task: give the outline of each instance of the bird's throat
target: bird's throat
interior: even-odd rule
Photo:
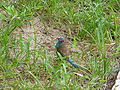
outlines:
[[[54,47],[58,48],[65,43],[63,42],[57,42],[56,46]]]

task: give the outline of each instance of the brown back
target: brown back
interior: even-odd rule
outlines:
[[[65,43],[59,46],[59,48],[57,48],[57,51],[64,57],[68,57],[69,55],[69,48],[66,42]]]

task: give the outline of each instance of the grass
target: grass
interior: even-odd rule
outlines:
[[[116,59],[116,54],[119,54],[120,48],[120,23],[119,16],[120,8],[119,4],[120,4],[119,0],[93,0],[95,1],[89,0],[47,0],[16,0],[12,1],[8,0],[2,0],[0,6],[1,13],[0,14],[0,19],[2,23],[0,27],[0,88],[7,89],[47,89],[66,89],[89,90],[94,90],[103,88],[103,86],[106,86],[106,81],[108,76],[117,69],[110,65],[116,64],[114,63],[120,59]],[[61,27],[65,27],[66,33],[73,41],[72,47],[77,48],[77,42],[88,41],[91,46],[87,47],[88,51],[84,50],[75,55],[79,57],[81,54],[84,61],[87,56],[87,62],[84,62],[87,68],[90,70],[91,74],[88,73],[82,76],[83,77],[73,74],[76,72],[83,71],[71,68],[64,60],[60,61],[59,58],[51,57],[50,52],[43,47],[37,48],[38,46],[37,41],[36,30],[34,29],[34,34],[26,39],[22,38],[22,33],[19,34],[19,38],[15,37],[12,32],[19,28],[23,25],[29,23],[35,16],[39,17],[47,30],[47,26],[60,28]],[[111,43],[116,43],[117,46],[113,48],[113,52],[112,50],[109,57],[107,49],[107,45],[111,45]],[[30,51],[30,44],[33,39],[34,41],[34,49]],[[42,64],[36,64],[40,60]],[[30,59],[34,61],[33,63],[30,63]],[[84,81],[88,81],[85,84]],[[34,27],[34,23],[33,25],[33,29]],[[49,32],[49,30],[46,31]]]

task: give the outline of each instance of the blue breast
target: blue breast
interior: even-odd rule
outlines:
[[[55,46],[57,48],[61,47],[59,46],[65,43],[64,42],[60,42],[58,41]]]

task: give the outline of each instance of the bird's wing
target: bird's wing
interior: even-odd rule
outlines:
[[[58,49],[57,47],[57,51],[64,57],[65,55],[67,57],[69,54],[69,49],[67,45],[65,44],[67,43],[60,45]]]

